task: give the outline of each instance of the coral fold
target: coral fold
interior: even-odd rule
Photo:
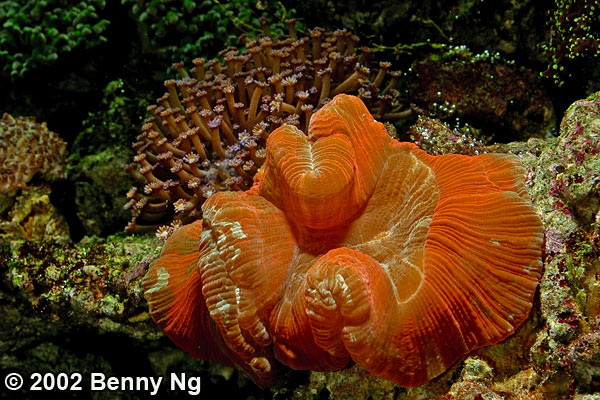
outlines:
[[[248,371],[259,385],[268,386],[276,378],[273,357],[292,368],[325,371],[343,368],[353,361],[372,373],[405,386],[417,386],[437,376],[473,349],[499,342],[514,332],[528,315],[541,272],[542,226],[524,187],[524,169],[513,155],[487,154],[473,157],[457,155],[430,156],[411,143],[400,143],[391,138],[356,96],[339,95],[312,116],[307,134],[294,126],[282,125],[268,136],[266,160],[248,191],[214,193],[202,206],[203,220],[183,227],[167,240],[162,255],[145,278],[145,291],[154,320],[178,345],[195,356],[238,366]]]

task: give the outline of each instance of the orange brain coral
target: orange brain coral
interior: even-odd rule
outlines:
[[[488,154],[472,157],[457,155],[430,156],[411,143],[400,143],[389,137],[382,124],[375,121],[362,102],[355,96],[338,95],[311,118],[308,136],[293,126],[281,126],[268,137],[266,164],[255,178],[254,186],[246,192],[218,192],[202,205],[204,219],[179,230],[167,241],[162,255],[145,277],[145,289],[152,316],[169,337],[194,356],[239,366],[249,372],[260,386],[272,384],[275,375],[273,357],[292,368],[325,371],[343,368],[353,360],[372,373],[405,386],[415,386],[435,377],[473,349],[504,340],[527,317],[541,270],[542,226],[531,205],[523,183],[524,171],[515,155]]]

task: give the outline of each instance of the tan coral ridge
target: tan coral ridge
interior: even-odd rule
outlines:
[[[419,385],[435,377],[473,349],[499,342],[511,334],[528,315],[541,271],[542,227],[524,187],[524,170],[514,155],[488,154],[473,157],[457,155],[430,156],[411,143],[400,143],[389,137],[382,124],[375,121],[359,98],[339,94],[311,118],[307,136],[294,126],[285,125],[270,133],[265,164],[247,192],[218,192],[203,204],[204,219],[183,227],[167,240],[162,254],[145,276],[144,287],[152,318],[173,341],[194,356],[238,366],[250,373],[259,385],[268,386],[276,379],[274,358],[293,368],[326,371],[344,368],[353,361],[372,373],[405,386]]]
[[[46,180],[54,180],[64,176],[66,165],[66,143],[55,133],[48,129],[46,123],[36,123],[34,117],[19,117],[15,118],[5,112],[0,122],[0,193],[5,193],[12,190],[22,188],[38,173]]]

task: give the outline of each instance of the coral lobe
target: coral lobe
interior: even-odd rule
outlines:
[[[382,124],[375,121],[359,98],[340,94],[311,117],[308,136],[294,126],[282,126],[269,135],[265,165],[255,177],[254,186],[246,192],[220,192],[203,203],[202,232],[198,222],[180,229],[168,240],[162,255],[145,278],[146,294],[153,318],[170,337],[193,355],[240,366],[252,374],[258,384],[265,385],[274,379],[273,357],[292,368],[325,371],[343,368],[352,360],[370,372],[407,387],[431,380],[473,349],[504,340],[527,317],[541,271],[542,224],[532,208],[523,183],[524,171],[515,156],[491,154],[474,157],[454,155],[430,156],[411,143],[400,143],[390,138]],[[190,251],[176,250],[176,243],[186,243]]]

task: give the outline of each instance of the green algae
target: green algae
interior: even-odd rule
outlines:
[[[167,340],[150,318],[143,295],[142,278],[150,262],[160,254],[161,244],[154,236],[116,234],[105,239],[93,237],[76,244],[69,242],[62,243],[47,241],[37,242],[18,240],[0,242],[0,374],[17,371],[26,377],[35,372],[48,373],[80,373],[83,377],[83,392],[61,393],[67,398],[80,395],[92,398],[109,399],[115,398],[132,399],[139,398],[140,394],[120,391],[89,391],[88,376],[93,372],[101,372],[108,376],[159,376],[167,378],[171,372],[186,373],[190,376],[202,376],[204,386],[221,384],[234,378],[232,369],[192,358]],[[28,397],[28,390],[23,390],[12,393],[18,397]],[[162,396],[166,395],[169,385],[163,382]]]
[[[106,330],[128,332],[139,331],[138,327],[134,327],[127,319],[145,311],[141,285],[141,278],[150,261],[159,254],[160,246],[156,239],[151,237],[118,235],[105,240],[98,239],[89,243],[68,243],[13,241],[3,246],[0,255],[0,264],[5,266],[5,276],[11,289],[19,291],[35,309],[43,309],[44,313],[57,316],[67,315],[71,323],[99,325],[104,317],[116,323],[112,324],[103,323]],[[147,326],[143,331],[149,334],[157,335]]]
[[[127,201],[126,194],[134,182],[130,175],[124,171],[131,158],[131,153],[129,149],[117,146],[105,149],[97,153],[83,156],[78,163],[69,168],[69,178],[74,184],[74,198],[77,217],[83,226],[87,235],[103,236],[110,232],[118,231],[126,225],[129,218],[129,212],[122,207]]]

